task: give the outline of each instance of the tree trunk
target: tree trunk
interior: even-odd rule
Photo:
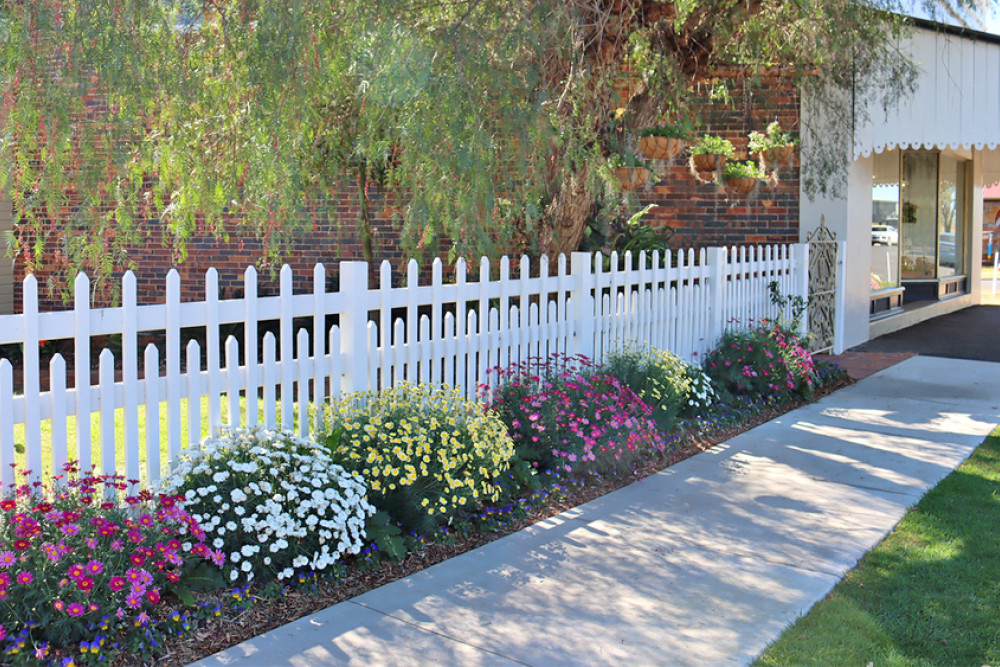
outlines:
[[[546,211],[546,217],[550,221],[551,233],[541,250],[554,260],[561,253],[568,254],[579,249],[586,226],[587,220],[591,214],[597,199],[596,194],[586,187],[586,170],[575,174],[561,183],[558,191]]]

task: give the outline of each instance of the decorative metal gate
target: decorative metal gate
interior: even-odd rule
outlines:
[[[839,244],[834,233],[825,225],[825,216],[821,216],[821,225],[807,236],[809,247],[809,294],[807,314],[808,318],[808,331],[810,335],[810,347],[813,352],[834,352],[837,323],[837,297],[839,257]]]

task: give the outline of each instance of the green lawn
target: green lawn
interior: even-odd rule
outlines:
[[[124,420],[124,410],[120,408],[115,411],[115,431],[117,472],[125,473]],[[169,459],[168,446],[167,403],[162,402],[159,411],[160,454],[162,471],[166,472]],[[52,473],[51,424],[50,420],[43,420],[41,423],[42,455],[44,474],[48,478]],[[138,412],[139,452],[141,479],[146,481],[146,425],[145,408],[141,405]],[[98,413],[92,413],[90,422],[92,461],[101,470],[100,417]],[[76,415],[67,415],[67,444],[69,460],[78,459],[76,448]],[[188,441],[187,398],[181,400],[181,449],[186,448]],[[202,417],[201,436],[199,440],[207,435],[208,397],[202,396],[200,409]],[[24,443],[24,424],[15,424],[14,435],[18,447]],[[227,407],[227,398],[223,395],[220,407],[222,421],[226,423]],[[19,467],[26,465],[26,455],[20,451],[15,455]],[[245,412],[245,398],[241,395],[240,404],[241,415]],[[279,399],[276,408],[276,413],[280,419],[281,404]],[[259,412],[258,423],[263,419],[262,408]],[[298,422],[297,416],[294,421],[296,429]]]
[[[881,544],[863,558],[835,589],[782,635],[755,664],[760,665],[970,665],[1000,665],[1000,427],[987,438],[970,459],[928,493]]]

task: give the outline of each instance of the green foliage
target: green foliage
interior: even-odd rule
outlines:
[[[724,175],[724,179],[743,178],[749,178],[761,180],[765,180],[767,176],[757,163],[753,161],[726,161],[723,169]]]
[[[687,139],[695,134],[695,124],[691,115],[671,109],[653,125],[644,128],[639,131],[639,137],[654,136],[683,139]]]
[[[332,401],[323,411],[323,422],[327,428],[326,444],[332,456],[347,468],[363,475],[369,486],[371,500],[405,531],[413,531],[421,535],[430,535],[437,526],[449,523],[459,510],[472,510],[482,502],[498,500],[499,492],[494,482],[508,471],[514,449],[505,427],[495,414],[483,411],[482,405],[464,398],[456,389],[428,384],[412,385],[404,383],[380,392],[352,394]]]
[[[795,335],[800,337],[804,319],[803,317],[808,307],[808,299],[798,295],[792,296],[782,294],[780,287],[777,281],[771,281],[768,285],[768,293],[770,302],[777,307],[783,312],[790,311],[791,317],[790,321],[781,320],[782,325]]]
[[[768,125],[764,134],[757,131],[753,131],[749,134],[748,141],[748,147],[751,152],[759,154],[768,149],[798,145],[798,140],[788,133],[783,131],[778,121],[775,120]]]
[[[881,12],[903,8],[902,0],[737,3],[720,0],[674,2],[676,17],[656,10],[633,12],[634,3],[547,0],[432,3],[414,0],[121,0],[114,2],[41,0],[5,3],[0,23],[0,73],[6,85],[1,110],[0,187],[14,198],[14,249],[29,267],[39,267],[49,242],[65,249],[53,270],[67,276],[82,268],[98,279],[130,266],[129,249],[145,243],[167,243],[183,260],[193,234],[259,237],[266,261],[276,263],[302,228],[337,214],[325,199],[334,191],[356,187],[360,213],[357,222],[365,247],[371,247],[370,190],[389,195],[408,252],[437,251],[439,239],[449,238],[452,255],[574,249],[588,214],[616,210],[622,195],[606,175],[606,156],[627,129],[613,120],[620,105],[631,128],[655,127],[659,119],[695,123],[694,82],[720,64],[741,66],[747,84],[776,64],[817,93],[808,97],[845,126],[809,139],[814,147],[802,178],[807,185],[824,184],[837,172],[854,109],[842,114],[845,90],[894,105],[913,85],[915,67],[895,47],[906,26]],[[625,66],[642,84],[622,103],[618,94]],[[565,202],[581,198],[592,205],[575,212],[567,229]]]
[[[622,384],[632,389],[652,410],[651,415],[660,431],[665,432],[672,430],[681,415],[686,413],[692,390],[691,374],[687,364],[674,354],[645,345],[630,343],[609,355],[605,367],[607,373],[619,379]]]
[[[777,324],[764,321],[747,329],[732,329],[724,333],[715,348],[705,356],[703,367],[724,400],[731,401],[733,396],[746,395],[765,395],[783,397],[798,395],[809,397],[815,385],[815,366],[811,355],[794,333]]]
[[[687,149],[692,155],[705,154],[720,155],[728,158],[733,156],[735,150],[732,142],[723,137],[705,134]]]

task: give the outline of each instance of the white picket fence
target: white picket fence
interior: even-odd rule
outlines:
[[[0,358],[0,481],[11,483],[15,465],[44,477],[66,461],[75,458],[85,470],[99,459],[99,471],[154,482],[185,447],[197,448],[204,425],[210,433],[226,424],[296,427],[303,437],[318,428],[308,409],[341,392],[379,388],[400,382],[441,382],[461,387],[470,398],[491,378],[490,368],[547,357],[551,353],[582,354],[599,361],[624,341],[643,341],[695,362],[729,325],[782,315],[770,302],[767,284],[776,280],[783,294],[807,296],[808,246],[800,245],[722,248],[609,257],[612,270],[605,270],[601,254],[573,253],[569,263],[561,255],[553,268],[544,256],[534,271],[527,257],[521,258],[518,277],[511,277],[508,257],[500,260],[498,280],[490,280],[490,260],[482,259],[478,280],[470,283],[464,261],[456,265],[454,282],[444,283],[441,260],[434,261],[430,284],[420,285],[417,262],[409,261],[405,287],[392,287],[390,263],[381,264],[377,288],[369,286],[366,262],[340,262],[338,291],[327,292],[325,266],[314,267],[312,293],[293,294],[291,268],[281,269],[279,295],[259,298],[256,270],[246,269],[244,297],[220,301],[216,270],[206,272],[204,301],[181,302],[180,276],[174,270],[167,275],[165,304],[137,305],[136,278],[129,272],[122,278],[122,307],[91,309],[88,277],[77,276],[73,310],[39,313],[36,280],[25,278],[22,313],[0,316],[0,344],[23,343],[23,384],[15,394],[11,362]],[[66,361],[55,354],[49,365],[50,388],[40,391],[39,341],[70,339],[73,343],[75,388],[67,388]],[[115,378],[115,354],[107,348],[100,352],[97,384],[91,382],[91,336],[121,335],[121,380]],[[77,428],[71,451],[66,419],[74,414],[77,424],[89,424],[93,413],[100,414],[96,444],[88,428]],[[139,350],[139,333],[161,332],[165,341],[165,365],[155,344]],[[145,428],[140,439],[140,407],[148,424],[159,425],[161,409],[166,411],[166,456],[161,456],[161,428]],[[206,366],[198,342],[190,339],[182,353],[182,330],[193,327],[204,330]],[[242,327],[243,363],[236,337],[221,338],[220,326]],[[260,325],[277,321],[279,336],[267,331],[258,350]],[[22,453],[15,446],[15,424],[23,424]],[[337,324],[327,329],[327,316],[336,316]],[[43,420],[51,436],[42,440]]]

